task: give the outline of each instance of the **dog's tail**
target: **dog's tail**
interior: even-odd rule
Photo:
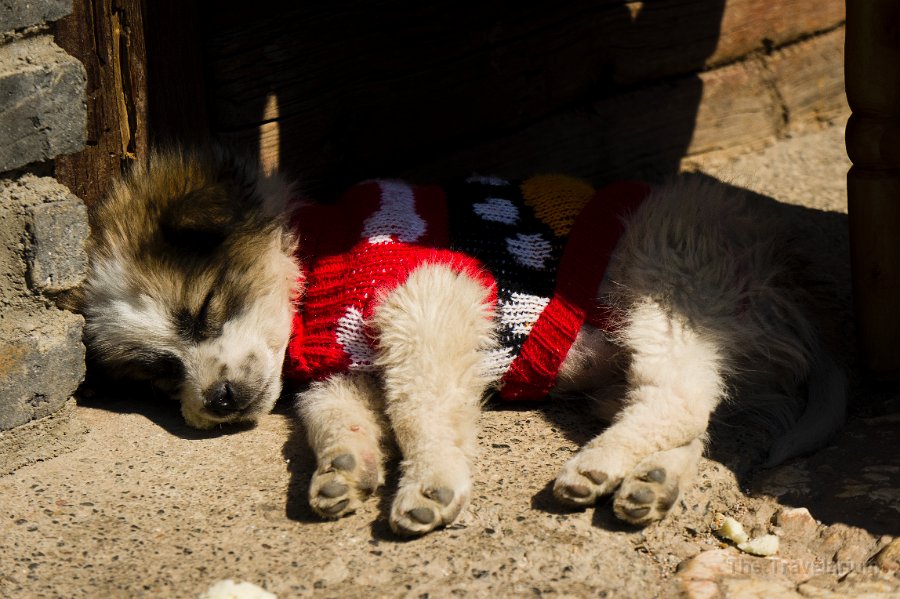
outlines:
[[[763,467],[773,467],[791,458],[809,453],[823,446],[840,428],[844,421],[847,403],[848,381],[844,371],[827,352],[820,351],[815,354],[811,367],[808,380],[808,397],[804,411],[793,427],[781,437],[775,440],[770,449],[768,457]]]

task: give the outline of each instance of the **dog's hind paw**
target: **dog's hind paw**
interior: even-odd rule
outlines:
[[[351,452],[339,452],[332,457],[320,461],[320,468],[313,474],[309,490],[309,503],[313,510],[322,517],[333,519],[352,513],[372,494],[383,481],[377,465],[373,460],[358,460]]]
[[[626,477],[618,489],[613,504],[614,513],[621,520],[639,526],[643,526],[662,519],[666,516],[678,498],[680,491],[677,477],[667,476],[667,470],[663,467],[652,466],[648,469],[639,467],[636,471]]]
[[[621,520],[639,526],[644,526],[662,519],[672,510],[682,490],[688,488],[696,473],[703,448],[703,441],[698,438],[683,446],[651,454],[641,461],[624,479],[616,493],[613,505],[614,514]]]

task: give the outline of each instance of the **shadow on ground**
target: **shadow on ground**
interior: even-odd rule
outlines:
[[[166,395],[152,388],[150,384],[143,382],[138,383],[123,381],[96,381],[91,375],[79,390],[77,398],[78,405],[123,414],[140,414],[171,434],[184,439],[205,439],[225,435],[231,435],[252,429],[254,425],[249,423],[240,423],[224,425],[208,430],[195,429],[186,424],[180,412],[178,403]]]

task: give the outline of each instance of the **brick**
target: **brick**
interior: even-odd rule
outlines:
[[[21,208],[6,201],[5,195],[14,184],[7,181],[0,181],[0,315],[18,306],[15,305],[27,300],[31,294],[26,285],[25,276],[26,267],[24,257],[24,248],[22,241],[25,229],[24,215]]]
[[[71,13],[72,9],[72,0],[0,0],[0,32],[6,32],[43,23],[57,20]]]
[[[45,293],[56,293],[70,289],[76,286],[83,280],[87,266],[87,257],[84,246],[89,232],[86,206],[77,198],[70,195],[65,200],[44,203],[26,210],[28,222],[29,243],[26,251],[29,285],[35,290]]]
[[[84,246],[88,235],[87,211],[82,202],[65,187],[52,178],[25,175],[15,180],[0,180],[0,305],[5,309],[24,309],[35,301],[34,292],[53,294],[73,288],[83,280],[87,260]]]
[[[0,141],[0,171],[8,171],[32,162],[48,160],[58,155],[78,151],[85,145],[86,125],[85,70],[79,62],[54,44],[50,36],[38,36],[0,46]]]
[[[40,318],[6,312],[0,319],[0,432],[55,413],[71,397],[84,377],[85,365],[85,349],[82,343],[83,318],[79,315],[59,310],[48,310],[40,313]]]

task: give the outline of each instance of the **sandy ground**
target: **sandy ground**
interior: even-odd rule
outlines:
[[[696,483],[665,522],[642,531],[622,525],[613,518],[608,503],[585,511],[559,509],[548,489],[561,463],[598,429],[580,400],[513,408],[492,406],[483,416],[473,502],[451,528],[409,542],[392,536],[386,522],[390,490],[369,502],[359,513],[335,522],[319,522],[305,505],[312,457],[285,406],[250,430],[202,434],[184,427],[172,403],[134,398],[82,401],[76,417],[90,430],[79,448],[60,457],[23,468],[0,479],[0,597],[196,597],[216,581],[227,578],[252,582],[281,597],[644,597],[685,595],[695,597],[900,597],[900,542],[893,540],[900,532],[900,394],[872,388],[856,375],[849,426],[826,450],[767,472],[751,468],[762,452],[754,435],[739,429],[720,429]],[[821,239],[838,281],[834,296],[845,311],[836,329],[849,330],[846,254],[845,177],[847,166],[841,129],[833,128],[780,142],[754,154],[705,161],[702,170],[798,207],[796,214]],[[771,558],[748,557],[709,532],[716,511],[735,516],[754,535],[772,531],[782,537],[779,555]]]

